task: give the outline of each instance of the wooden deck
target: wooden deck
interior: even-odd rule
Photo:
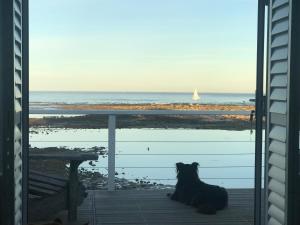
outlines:
[[[172,201],[165,196],[168,191],[162,190],[156,190],[152,191],[146,190],[128,190],[112,192],[102,191],[90,191],[89,195],[79,209],[79,219],[78,224],[89,221],[91,225],[200,225],[253,225],[253,190],[247,189],[231,189],[229,192],[229,206],[226,210],[220,211],[215,215],[210,216],[197,213],[194,208]]]

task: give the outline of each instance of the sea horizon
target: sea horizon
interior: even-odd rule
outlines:
[[[56,91],[34,91],[29,93],[30,97],[30,105],[47,104],[116,104],[216,104],[251,105],[254,103],[249,100],[254,98],[254,94],[246,93],[210,93],[198,92],[200,99],[198,100],[192,100],[193,92],[88,92],[62,91],[64,92]]]

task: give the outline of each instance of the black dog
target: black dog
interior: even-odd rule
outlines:
[[[207,184],[201,181],[198,176],[198,163],[195,162],[191,164],[178,163],[176,164],[177,172],[177,182],[175,192],[172,194],[168,194],[172,200],[178,201],[198,208],[198,212],[206,214],[216,214],[217,210],[221,210],[228,206],[228,196],[227,192],[225,188],[213,185]]]

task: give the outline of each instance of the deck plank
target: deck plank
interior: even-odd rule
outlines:
[[[195,209],[180,203],[172,201],[166,197],[167,190],[128,190],[112,192],[102,191],[89,191],[89,196],[80,207],[78,212],[80,220],[88,220],[91,225],[158,225],[214,225],[253,225],[253,189],[229,189],[229,207],[223,211],[219,211],[216,215],[210,216],[197,213]]]

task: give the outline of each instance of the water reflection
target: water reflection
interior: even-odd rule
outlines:
[[[148,180],[152,182],[174,185],[176,181],[175,163],[178,162],[190,163],[195,161],[200,163],[199,172],[200,177],[206,182],[233,188],[242,188],[253,187],[254,171],[254,160],[255,134],[251,135],[249,130],[241,131],[211,130],[166,129],[118,129],[116,135],[117,142],[116,147],[116,166],[117,176],[132,180],[141,179]],[[52,146],[74,148],[90,148],[94,146],[103,147],[107,148],[107,144],[108,134],[107,129],[56,129],[45,128],[41,129],[31,129],[30,136],[30,142],[32,147],[48,147]],[[107,174],[107,156],[99,157],[99,161],[92,164],[88,162],[82,163],[81,167],[87,168]]]

